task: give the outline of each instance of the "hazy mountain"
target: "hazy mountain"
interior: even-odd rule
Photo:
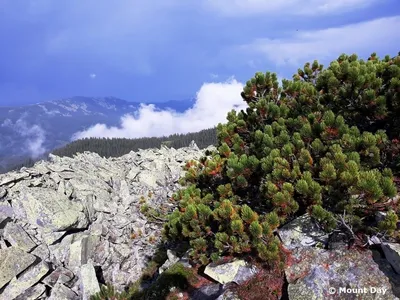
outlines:
[[[73,133],[88,128],[97,123],[118,126],[120,119],[124,114],[136,112],[140,106],[140,103],[129,102],[124,100],[112,97],[95,98],[89,97],[73,97],[71,98],[38,103],[31,105],[16,107],[0,107],[0,171],[9,165],[29,156],[37,156],[41,154],[46,150],[50,150],[63,145],[69,142]],[[160,103],[155,103],[155,108],[160,110],[169,108],[179,112],[183,112],[194,105],[194,99],[189,100],[175,101],[171,101]]]

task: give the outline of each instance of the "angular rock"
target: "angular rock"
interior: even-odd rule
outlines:
[[[13,299],[20,295],[24,293],[31,287],[35,284],[47,274],[49,270],[49,266],[43,261],[38,264],[33,266],[32,266],[17,278],[18,277],[13,278],[2,292],[1,297],[5,299]]]
[[[278,234],[283,243],[286,248],[290,250],[295,248],[307,246],[308,247],[315,246],[317,242],[321,242],[323,244],[327,244],[328,236],[323,230],[319,229],[308,214],[305,214],[288,223],[278,230]]]
[[[1,187],[0,188],[0,199],[4,198],[7,194],[7,190],[5,188]]]
[[[0,177],[0,186],[8,185],[8,184],[17,182],[18,181],[24,178],[25,178],[29,177],[29,173],[25,172],[17,173],[13,172],[9,172],[11,173],[5,175],[4,177]]]
[[[67,265],[69,269],[74,270],[78,268],[82,265],[87,261],[87,257],[84,256],[87,252],[83,250],[84,245],[83,240],[83,239],[88,236],[85,236],[81,234],[74,234],[71,243],[69,247],[69,258],[68,263]]]
[[[387,260],[382,255],[380,251],[376,250],[372,250],[373,259],[378,265],[380,269],[390,281],[392,287],[393,293],[396,297],[400,297],[400,275],[395,272],[393,268]]]
[[[214,284],[205,285],[197,289],[190,295],[190,299],[193,300],[214,300],[220,296],[224,292],[223,287],[223,285],[216,283],[212,283]]]
[[[58,283],[53,287],[50,297],[47,299],[52,300],[61,300],[59,299],[68,300],[77,300],[81,299],[76,293],[69,288],[64,285],[65,284]]]
[[[0,202],[0,224],[4,222],[4,221],[13,217],[14,215],[14,211],[10,204],[7,202]]]
[[[400,274],[400,244],[394,243],[382,243],[382,248],[384,252],[386,258],[396,272],[396,273]]]
[[[46,261],[48,260],[50,256],[50,252],[48,247],[45,243],[38,245],[34,250],[30,252],[31,254],[36,256],[40,258],[41,260]]]
[[[0,289],[7,283],[35,262],[36,258],[34,255],[27,253],[22,250],[18,248],[12,247],[4,249],[0,249]]]
[[[242,260],[238,260],[231,262],[218,265],[216,265],[212,263],[206,266],[204,273],[213,279],[217,281],[222,284],[228,283],[234,281],[239,271],[240,266],[241,267],[246,267],[246,262]]]
[[[80,284],[82,292],[83,293],[82,298],[83,300],[87,300],[93,295],[100,291],[100,287],[98,281],[96,277],[95,269],[91,263],[87,263],[89,264],[82,265],[80,269]]]
[[[39,283],[29,288],[23,293],[16,297],[15,300],[35,300],[37,299],[44,294],[46,289],[45,286],[45,285]]]
[[[41,227],[44,227],[53,231],[62,231],[71,228],[84,228],[88,223],[86,217],[80,212],[82,207],[71,201],[65,196],[59,195],[55,190],[36,187],[34,188],[27,188],[20,191],[21,194],[18,200],[26,216],[27,221],[31,224]]]
[[[64,237],[60,242],[53,245],[49,245],[48,248],[50,251],[50,259],[52,263],[57,265],[62,263],[67,264],[69,260],[70,252],[70,246],[72,242],[73,235],[72,234]]]
[[[43,228],[44,229],[40,230],[41,236],[43,241],[48,245],[52,245],[56,242],[60,240],[66,233],[66,231],[52,231],[51,229]]]
[[[236,274],[233,280],[233,282],[237,283],[239,285],[249,280],[255,276],[258,272],[259,271],[257,267],[253,266],[245,265],[247,266],[239,266],[238,272]]]
[[[362,294],[362,299],[397,299],[393,293],[391,285],[388,279],[373,260],[371,251],[367,250],[363,252],[355,250],[343,250],[327,251],[322,249],[307,247],[292,249],[291,259],[285,271],[287,279],[289,283],[288,289],[289,299],[293,300],[314,299],[347,299],[346,293],[342,290],[343,288],[358,289],[362,289],[372,287],[380,288],[379,292],[372,293],[368,290]]]
[[[41,281],[48,286],[53,288],[56,284],[56,283],[60,283],[64,284],[70,282],[74,277],[74,273],[69,270],[61,266],[59,266],[49,275]]]
[[[197,145],[193,139],[188,146],[191,150],[198,151],[200,150],[198,146]]]
[[[10,222],[5,226],[4,232],[3,234],[5,239],[13,246],[20,249],[25,251],[28,252],[33,249],[36,245],[32,240],[30,237],[20,225]]]
[[[172,251],[168,249],[167,251],[167,255],[168,259],[165,262],[159,269],[159,274],[163,273],[166,270],[173,265],[179,261],[179,257],[176,256]]]
[[[136,177],[136,181],[142,183],[143,183],[149,186],[149,188],[155,188],[158,186],[156,173],[155,175],[153,171],[146,170],[142,170]]]

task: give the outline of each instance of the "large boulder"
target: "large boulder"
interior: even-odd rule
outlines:
[[[285,273],[288,284],[288,295],[290,300],[317,299],[354,299],[358,298],[363,299],[398,299],[398,290],[393,288],[394,278],[381,270],[381,266],[374,258],[371,250],[349,249],[343,240],[337,239],[333,248],[330,244],[330,239],[313,221],[310,217],[306,214],[283,226],[278,232],[284,246],[289,252]]]

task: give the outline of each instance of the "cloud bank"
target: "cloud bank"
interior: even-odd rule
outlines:
[[[257,65],[274,63],[278,68],[286,65],[299,67],[308,61],[318,60],[327,62],[337,58],[342,53],[350,54],[355,53],[366,58],[373,52],[377,52],[379,56],[390,55],[395,55],[399,51],[400,29],[400,16],[392,16],[341,26],[315,30],[293,31],[287,37],[281,38],[258,38],[241,45],[232,48],[233,53],[246,57],[253,58],[257,58]]]
[[[6,119],[1,125],[3,127],[9,127],[17,133],[22,137],[25,138],[23,145],[22,151],[28,153],[31,157],[35,159],[42,155],[46,152],[46,148],[44,147],[44,143],[46,139],[46,134],[42,127],[38,125],[29,125],[25,119],[26,115],[23,116],[13,123],[10,119]]]
[[[110,138],[114,137],[121,138],[158,137],[170,135],[169,134],[195,132],[212,127],[220,123],[225,123],[227,114],[232,109],[239,110],[244,109],[248,106],[243,100],[240,95],[244,85],[233,78],[229,78],[226,82],[220,83],[211,82],[203,84],[197,94],[195,103],[193,107],[182,114],[172,110],[165,110],[159,111],[155,109],[154,105],[148,105],[142,104],[140,108],[135,115],[126,115],[122,117],[119,127],[110,127],[105,124],[97,124],[84,131],[77,132],[73,135],[72,140],[90,137],[106,137]]]

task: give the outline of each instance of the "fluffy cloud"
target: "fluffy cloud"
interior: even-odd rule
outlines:
[[[289,37],[281,39],[276,39],[264,38],[256,39],[249,43],[236,47],[234,51],[250,57],[255,56],[260,57],[260,55],[276,65],[283,65],[287,64],[299,66],[309,61],[316,59],[323,61],[334,59],[341,53],[356,53],[363,56],[376,52],[380,55],[390,54],[395,55],[398,51],[398,42],[400,38],[400,16],[395,16],[357,23],[349,25],[318,30],[306,31],[299,31]]]
[[[25,138],[24,146],[23,150],[29,153],[32,158],[36,158],[44,154],[46,150],[44,146],[44,143],[46,139],[46,135],[44,130],[38,125],[31,125],[27,123],[25,119],[26,115],[22,115],[14,124],[10,119],[6,119],[1,125],[3,127],[8,127],[12,129],[21,136]]]
[[[153,105],[142,105],[138,112],[134,115],[126,115],[121,118],[121,122],[119,127],[109,127],[104,124],[97,124],[84,131],[75,133],[72,139],[76,139],[88,137],[123,137],[128,138],[165,136],[176,133],[180,133],[195,132],[212,127],[220,123],[226,122],[227,112],[233,109],[238,110],[247,108],[246,104],[242,99],[240,94],[244,85],[231,77],[230,79],[222,83],[204,83],[197,94],[197,99],[193,107],[183,113],[178,113],[174,111],[170,110],[157,111]]]

